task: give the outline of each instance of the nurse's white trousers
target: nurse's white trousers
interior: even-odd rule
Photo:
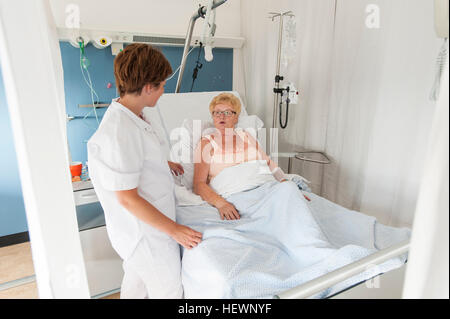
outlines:
[[[124,276],[122,283],[120,297],[122,299],[142,299],[146,298],[153,299],[178,299],[183,297],[183,291],[181,281],[181,266],[179,245],[173,240],[149,239],[144,236],[139,242],[131,256],[123,262]]]

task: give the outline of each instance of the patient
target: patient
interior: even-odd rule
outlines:
[[[275,179],[280,182],[287,181],[282,171],[265,153],[259,146],[258,142],[249,134],[241,129],[235,128],[238,120],[241,109],[241,104],[238,98],[230,93],[222,93],[215,97],[210,104],[210,110],[216,130],[214,134],[203,136],[195,151],[195,162],[193,186],[194,192],[207,202],[217,208],[222,219],[234,220],[241,218],[234,205],[227,201],[210,187],[210,181],[226,168],[246,162],[257,160],[265,160]]]

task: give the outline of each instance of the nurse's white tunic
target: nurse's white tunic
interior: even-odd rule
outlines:
[[[156,298],[174,298],[181,297],[180,260],[179,246],[173,239],[164,233],[141,221],[119,204],[115,191],[128,190],[137,188],[139,195],[149,202],[169,218],[175,221],[175,208],[174,183],[167,161],[167,157],[163,154],[162,143],[150,124],[137,116],[114,99],[105,114],[99,127],[88,143],[89,174],[96,192],[105,214],[107,232],[113,247],[124,261],[125,279],[133,277],[132,281],[141,281],[141,288],[136,288],[136,292],[131,292],[133,284],[129,283],[123,283],[131,297],[146,297],[143,291],[137,291],[145,288],[147,297]]]

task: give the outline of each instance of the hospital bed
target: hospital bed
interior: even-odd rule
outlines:
[[[311,199],[310,208],[314,213],[314,217],[330,238],[334,238],[334,245],[357,244],[363,246],[373,246],[373,253],[354,260],[348,264],[343,264],[326,272],[322,271],[321,275],[306,281],[296,280],[302,284],[296,284],[292,281],[280,288],[274,290],[269,294],[252,295],[244,294],[239,296],[239,290],[234,289],[234,294],[223,295],[216,289],[213,294],[208,295],[208,286],[216,285],[214,281],[209,282],[200,279],[210,277],[214,280],[225,280],[230,281],[230,277],[225,278],[218,278],[220,271],[215,269],[214,261],[202,269],[203,273],[195,273],[196,266],[193,260],[191,251],[183,251],[183,282],[186,298],[193,298],[247,297],[266,298],[306,298],[310,297],[333,298],[401,298],[401,294],[409,244],[410,229],[388,227],[377,222],[375,218],[349,210],[312,193],[308,193]],[[144,112],[150,118],[162,141],[168,141],[180,127],[185,126],[187,119],[193,120],[210,121],[209,103],[214,96],[222,92],[202,92],[198,93],[164,94],[159,100],[156,108],[146,108]],[[215,209],[204,204],[194,205],[184,205],[178,198],[177,217],[181,223],[188,221],[184,216],[203,210],[207,213],[213,213]],[[188,169],[184,163],[185,169],[185,178],[192,178],[192,167]],[[164,144],[169,155],[173,156],[173,147],[168,143]],[[204,264],[215,258],[214,256],[202,256]],[[247,117],[248,113],[243,103],[241,117]],[[363,227],[351,227],[356,222],[360,222]],[[376,267],[379,271],[367,271]],[[238,92],[230,92],[238,96]],[[171,141],[172,145],[178,141]],[[278,274],[269,274],[276,277]],[[390,266],[384,267],[391,262]]]

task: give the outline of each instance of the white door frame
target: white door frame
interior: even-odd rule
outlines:
[[[45,0],[0,0],[0,58],[6,94],[10,115],[26,212],[39,298],[90,298],[79,235],[69,167],[69,160],[65,127],[65,112],[62,64],[56,30],[49,2]]]

